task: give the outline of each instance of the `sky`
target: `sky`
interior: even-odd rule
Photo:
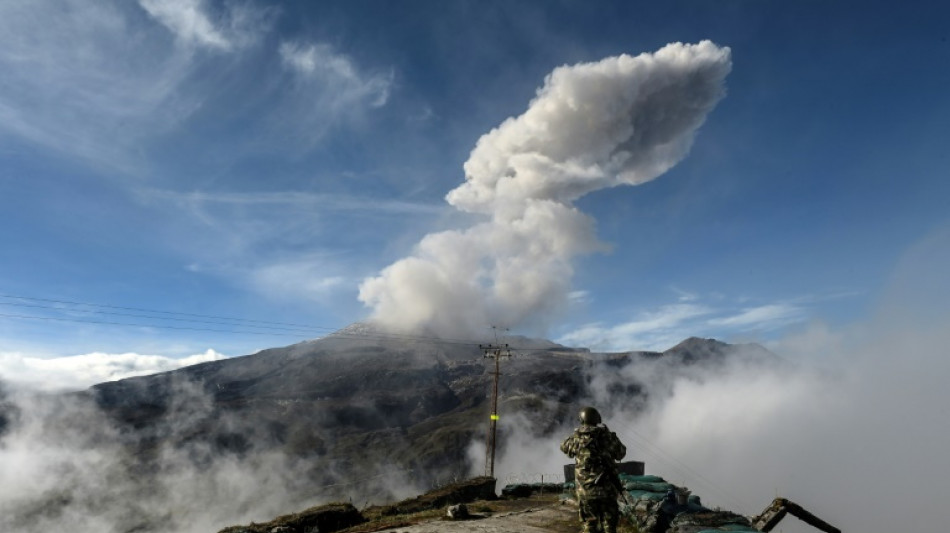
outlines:
[[[845,329],[876,321],[909,257],[926,265],[950,226],[949,144],[950,9],[940,3],[719,1],[627,2],[282,2],[10,0],[0,10],[0,378],[41,387],[75,387],[308,340],[371,317],[411,330],[489,342],[495,327],[599,350],[665,349],[692,335],[775,346],[819,328]],[[634,111],[648,138],[684,117],[671,136],[675,152],[656,164],[649,145],[626,151],[629,159],[614,165],[618,145],[602,144],[614,112]],[[685,83],[682,93],[659,90],[660,98],[612,108],[637,89],[666,80]],[[511,171],[545,180],[531,194],[502,186]],[[921,285],[943,290],[948,282],[939,270],[922,269]],[[575,97],[587,105],[564,121]]]

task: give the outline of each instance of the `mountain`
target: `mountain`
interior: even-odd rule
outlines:
[[[356,505],[392,502],[482,472],[496,359],[486,358],[479,344],[431,337],[389,335],[364,324],[356,324],[324,338],[153,375],[100,384],[85,391],[64,395],[0,394],[0,447],[10,482],[7,492],[0,491],[0,531],[35,533],[64,530],[127,533],[206,533],[230,524],[256,522],[330,501],[349,501]],[[594,353],[540,339],[508,337],[495,342],[512,356],[499,359],[498,458],[515,457],[520,451],[548,453],[573,426],[580,405],[594,404],[617,425],[637,414],[651,399],[671,394],[675,379],[710,380],[733,365],[776,365],[782,361],[758,345],[732,345],[709,339],[689,339],[663,352]]]
[[[389,335],[364,324],[357,324],[320,339],[158,374],[96,385],[86,392],[109,417],[121,426],[126,443],[146,462],[167,446],[201,449],[209,457],[275,451],[304,461],[315,484],[326,485],[378,475],[381,464],[389,471],[412,472],[418,486],[430,486],[444,479],[463,477],[474,469],[468,451],[473,441],[485,438],[494,361],[485,357],[478,344],[419,337]],[[740,356],[768,362],[776,357],[757,345],[731,345],[714,340],[691,338],[664,352],[597,354],[538,339],[511,337],[504,339],[513,356],[501,360],[499,413],[523,415],[530,423],[526,430],[541,438],[572,423],[580,403],[593,396],[592,376],[606,369],[610,375],[635,363],[651,364],[664,372],[651,372],[654,380],[696,367],[722,365],[726,360]],[[658,385],[629,379],[622,383],[609,383],[607,391],[632,406],[645,401],[648,390]]]
[[[365,326],[352,326],[324,338],[238,357],[196,365],[170,372],[100,384],[86,392],[106,414],[125,428],[123,434],[145,459],[162,443],[180,447],[202,441],[216,454],[242,454],[271,450],[311,461],[315,472],[332,470],[333,475],[312,474],[326,482],[371,476],[384,457],[389,467],[421,473],[421,484],[430,484],[440,477],[464,475],[469,469],[466,450],[473,439],[485,432],[491,364],[477,344],[386,335]],[[509,411],[544,398],[553,421],[563,419],[569,406],[584,393],[586,385],[580,367],[590,363],[590,354],[545,341],[514,337],[507,340],[516,349],[512,358],[502,361],[504,408]]]

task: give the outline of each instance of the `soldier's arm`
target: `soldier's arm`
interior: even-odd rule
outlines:
[[[560,446],[560,450],[567,455],[572,458],[576,455],[577,448],[576,441],[573,435],[563,441]]]
[[[621,461],[626,454],[626,448],[624,444],[618,438],[615,433],[611,432],[611,439],[612,443],[611,450],[613,456],[616,461]]]

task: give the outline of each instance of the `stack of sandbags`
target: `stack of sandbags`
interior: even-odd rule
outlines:
[[[627,495],[627,499],[631,501],[656,501],[663,500],[669,491],[675,490],[675,486],[667,482],[662,478],[658,476],[648,475],[635,476],[624,474],[619,474],[621,483]]]
[[[746,517],[727,511],[708,511],[704,512],[686,512],[678,514],[671,520],[668,533],[719,533],[724,531],[739,532],[754,532],[759,531],[752,527],[750,522]]]

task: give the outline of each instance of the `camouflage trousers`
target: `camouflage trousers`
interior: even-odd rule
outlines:
[[[616,497],[604,498],[589,498],[579,497],[578,499],[580,520],[583,526],[583,533],[616,533],[619,516],[619,509]]]

